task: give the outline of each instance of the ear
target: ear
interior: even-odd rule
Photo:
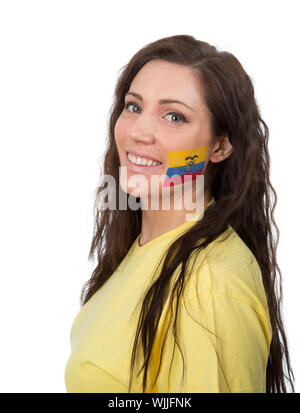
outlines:
[[[220,162],[225,159],[233,152],[233,148],[228,138],[228,134],[220,138],[212,145],[210,159],[211,162]]]

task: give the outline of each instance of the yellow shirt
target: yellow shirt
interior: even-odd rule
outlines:
[[[184,378],[181,352],[175,342],[171,325],[164,348],[159,374],[156,385],[146,392],[159,393],[189,393],[266,392],[266,369],[272,335],[266,297],[260,270],[257,261],[247,246],[230,226],[228,230],[200,252],[189,272],[184,292],[180,299],[177,323],[177,334],[184,359]],[[65,369],[65,383],[67,392],[96,393],[128,393],[130,360],[141,304],[140,300],[155,278],[153,272],[160,258],[172,241],[195,223],[193,219],[141,246],[139,244],[140,234],[136,239],[127,255],[114,273],[108,280],[79,311],[73,322],[70,335],[71,345],[71,353]],[[160,353],[170,314],[170,291],[163,309],[154,344],[152,360],[148,370],[150,383],[154,382],[159,364]],[[132,392],[142,392],[142,373],[133,383]],[[229,237],[223,242],[217,242],[229,233]],[[174,275],[178,275],[178,268]]]

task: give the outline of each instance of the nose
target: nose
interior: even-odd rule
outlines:
[[[133,130],[131,130],[127,132],[127,136],[129,139],[146,143],[150,143],[154,142],[154,138],[152,134],[147,133],[147,134],[145,133]]]
[[[146,119],[146,116],[143,117],[140,113],[137,120],[135,120],[132,125],[128,128],[127,133],[127,137],[134,140],[143,142],[148,143],[152,143],[154,140],[154,136],[153,129],[151,123],[151,121]]]

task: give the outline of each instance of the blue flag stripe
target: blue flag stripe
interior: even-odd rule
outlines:
[[[188,173],[198,172],[202,170],[205,164],[205,161],[202,162],[197,164],[194,164],[191,169],[187,171],[186,168],[186,166],[182,166],[178,167],[168,168],[166,175],[169,177],[171,177],[175,175],[182,175]]]

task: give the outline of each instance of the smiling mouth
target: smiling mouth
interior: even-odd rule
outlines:
[[[134,165],[138,167],[149,167],[149,168],[162,165],[162,162],[150,159],[135,156],[128,152],[126,152],[127,159],[130,163],[130,164]],[[138,159],[140,159],[139,163],[136,163],[137,158]]]

